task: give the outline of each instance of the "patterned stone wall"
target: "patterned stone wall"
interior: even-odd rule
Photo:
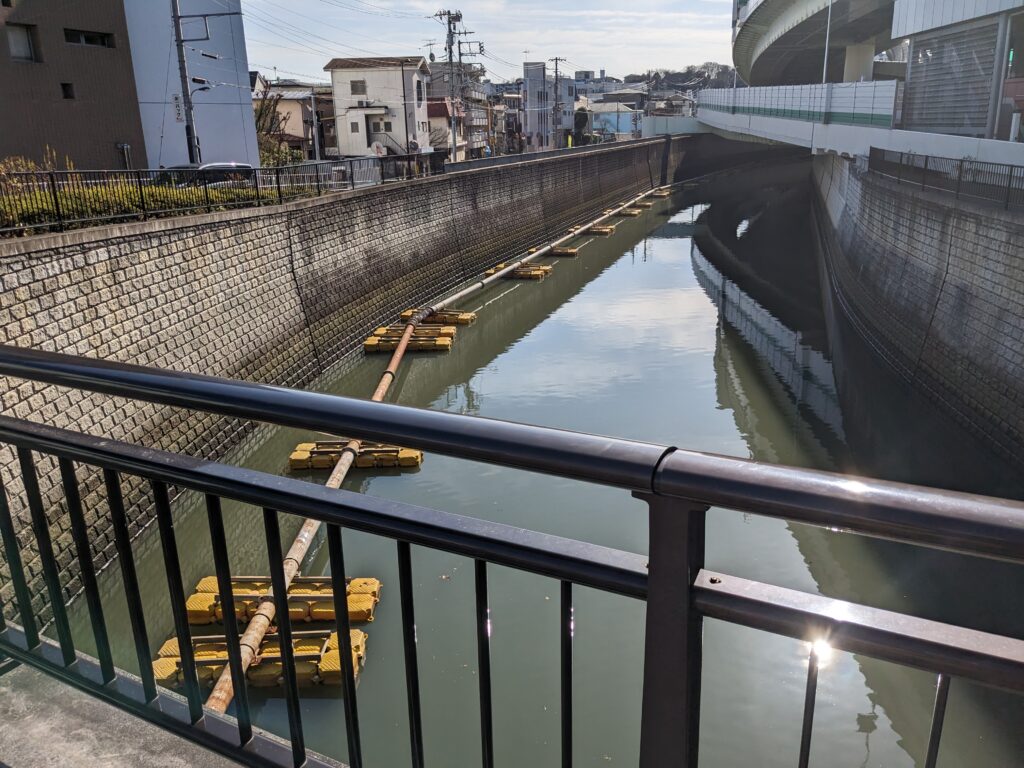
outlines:
[[[406,308],[436,298],[485,269],[600,213],[608,205],[686,174],[684,156],[716,141],[713,136],[643,141],[573,156],[537,160],[378,187],[272,207],[97,228],[0,242],[0,343],[295,387],[306,386],[327,369],[353,361],[368,331]],[[0,381],[4,414],[195,456],[217,458],[237,444],[253,427],[230,419],[10,379]],[[67,597],[79,591],[76,562],[55,462],[39,456],[38,473]],[[23,540],[23,556],[39,609],[46,603],[15,457],[7,446],[0,448],[0,473]],[[78,467],[97,568],[115,557],[100,473]],[[151,521],[146,485],[125,477],[125,491],[133,536]],[[10,609],[11,591],[5,562],[0,568],[0,600]]]
[[[1020,259],[1024,249],[1024,223],[1019,214],[1002,210],[998,205],[955,200],[951,195],[919,190],[871,174],[851,161],[825,155],[814,160],[814,175],[822,209],[830,225],[827,265],[842,306],[864,338],[902,376],[951,414],[958,422],[1015,463],[1021,463],[1020,448],[1024,434],[1024,335],[1020,326],[1024,311],[1024,270]]]

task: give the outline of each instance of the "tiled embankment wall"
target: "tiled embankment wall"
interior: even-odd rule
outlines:
[[[900,375],[941,406],[961,424],[1012,461],[1021,464],[1020,448],[1024,434],[1024,233],[1024,221],[1019,213],[1003,211],[1000,206],[954,199],[952,195],[901,186],[833,155],[814,158],[814,179],[819,195],[819,211],[831,226],[824,228],[826,261],[836,297],[863,337]]]
[[[0,343],[295,387],[307,385],[327,369],[357,358],[360,342],[372,328],[406,308],[427,302],[493,265],[597,215],[609,205],[660,184],[703,172],[715,160],[741,161],[744,153],[710,137],[678,137],[630,143],[592,152],[440,176],[279,206],[99,228],[0,242]],[[9,379],[2,381],[3,413],[139,444],[212,459],[239,444],[252,425],[213,416]],[[41,486],[67,597],[78,592],[77,566],[55,463],[39,456]],[[114,547],[100,473],[79,467],[85,510],[98,568],[113,559]],[[23,538],[25,562],[39,608],[46,603],[15,458],[6,447],[0,455],[0,472]],[[152,518],[146,486],[125,477],[131,532],[136,535]],[[6,564],[0,565],[0,600],[10,609],[11,591]]]

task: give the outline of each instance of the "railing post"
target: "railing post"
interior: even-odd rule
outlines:
[[[314,166],[315,167],[316,183],[317,194],[318,198],[321,194],[320,165],[319,163]]]
[[[352,160],[348,160],[348,165],[350,189],[355,189],[354,167],[354,163]]]
[[[702,619],[692,606],[692,585],[704,562],[706,505],[647,494],[634,494],[649,505],[648,587],[641,725],[640,768],[696,768],[698,761],[702,656]]]
[[[1006,193],[1004,207],[1005,211],[1009,209],[1012,192],[1014,173],[1017,167],[1013,166],[1009,166],[1008,180]]]
[[[283,203],[280,175],[280,165],[275,168],[275,175],[276,187],[278,199],[279,204]]]
[[[58,230],[62,232],[65,230],[62,212],[60,206],[58,190],[57,188],[55,172],[51,171],[49,173],[49,179],[51,194],[58,225]]]
[[[137,169],[135,173],[136,177],[136,183],[139,195],[139,203],[144,221],[147,217],[147,210],[142,179],[142,171]]]
[[[897,172],[897,185],[901,184],[902,180],[903,171],[904,165],[904,153],[900,152],[899,158],[899,162]]]
[[[202,178],[204,193],[204,198],[205,202],[208,212],[212,212],[212,207],[210,199],[208,183],[208,177],[206,173],[200,171]]]
[[[929,160],[929,156],[925,155],[922,175],[921,186],[922,192],[926,187],[926,183],[928,170]]]
[[[955,197],[958,200],[960,197],[962,182],[964,164],[964,160],[960,159],[958,163],[958,169],[956,190]]]

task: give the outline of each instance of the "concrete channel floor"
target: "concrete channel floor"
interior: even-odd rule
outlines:
[[[74,768],[185,768],[192,765],[201,768],[227,768],[237,764],[72,688],[32,668],[4,663],[0,667],[0,768],[39,768],[55,766]]]

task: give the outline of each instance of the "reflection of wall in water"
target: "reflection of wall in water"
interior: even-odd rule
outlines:
[[[691,256],[698,282],[718,309],[722,318],[731,325],[773,371],[786,388],[798,406],[807,408],[840,438],[844,438],[843,422],[830,361],[820,352],[803,343],[801,332],[788,328],[757,302],[751,298],[735,283],[724,277],[695,247],[691,247]]]

